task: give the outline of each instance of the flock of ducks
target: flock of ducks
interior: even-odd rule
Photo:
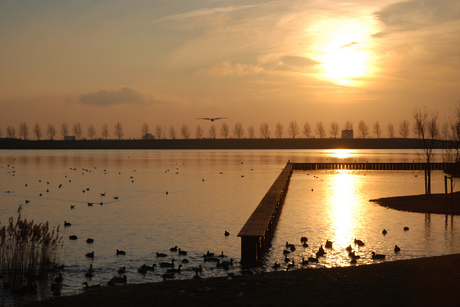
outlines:
[[[327,252],[325,248],[330,250],[333,249],[333,242],[329,240],[326,240],[325,244],[320,246],[313,256],[307,257],[309,258],[302,257],[300,263],[302,265],[309,265],[318,263],[320,258],[326,256]],[[297,267],[294,259],[290,259],[288,256],[295,252],[296,248],[295,244],[290,243],[286,241],[285,248],[283,251],[285,265],[287,270]],[[357,264],[357,260],[361,259],[361,256],[357,254],[357,252],[350,243],[345,249],[350,259],[350,264]],[[371,250],[370,258],[374,260],[382,260],[386,259],[386,254],[379,254]],[[301,246],[307,249],[308,245],[308,238],[303,235],[300,239]],[[353,243],[357,248],[365,246],[365,244],[362,240],[354,238]],[[272,268],[276,270],[281,268],[281,263],[275,262],[272,267]],[[397,244],[393,249],[395,253],[399,253],[402,249]],[[382,233],[384,236],[389,232],[385,229],[383,229]],[[408,227],[404,227],[404,231],[408,231],[410,229]]]

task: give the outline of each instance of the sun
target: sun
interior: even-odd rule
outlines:
[[[363,84],[363,80],[373,72],[370,35],[375,32],[375,28],[370,20],[364,19],[350,19],[346,20],[340,19],[329,19],[322,21],[315,25],[313,29],[317,33],[315,42],[313,45],[315,55],[314,59],[320,63],[319,77],[340,85],[351,86],[359,86]]]
[[[345,85],[356,85],[360,82],[358,79],[365,76],[368,70],[367,59],[367,54],[363,51],[358,49],[355,45],[360,44],[357,42],[352,42],[338,47],[337,44],[332,44],[326,48],[326,52],[322,58],[324,72],[323,76],[328,79],[338,84]]]

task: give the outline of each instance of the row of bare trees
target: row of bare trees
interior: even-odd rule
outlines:
[[[37,122],[32,129],[32,134],[36,140],[42,140],[46,135],[46,139],[54,140],[57,134],[57,130],[55,126],[51,124],[48,125],[45,130]],[[66,122],[60,125],[60,132],[64,140],[69,136],[74,136],[78,140],[84,139],[84,134],[83,129],[80,123],[75,123],[71,128]],[[29,138],[30,130],[26,122],[21,122],[16,132],[15,126],[6,126],[6,137],[11,138],[19,137],[25,140]],[[117,139],[122,139],[124,135],[123,126],[120,122],[117,122],[114,127],[113,133]],[[87,137],[92,140],[96,139],[97,131],[93,124],[87,128]],[[108,139],[109,135],[109,129],[107,124],[103,124],[101,131],[101,139]],[[1,128],[0,129],[0,137],[3,136]]]
[[[219,138],[247,138],[251,139],[256,137],[256,129],[251,124],[246,130],[239,121],[231,128],[225,121],[218,126],[212,123],[206,132],[198,123],[193,133],[191,128],[185,124],[181,126],[179,131],[172,125],[168,127],[160,125],[156,125],[152,133],[148,124],[144,123],[141,128],[142,137],[152,134],[157,139],[176,139],[180,137],[184,139],[189,139],[193,137],[197,139],[206,138],[214,139]],[[289,121],[286,136],[282,122],[277,122],[274,128],[273,135],[269,124],[265,122],[260,125],[258,130],[260,138],[281,138],[285,137],[292,138],[302,137],[309,138],[324,138],[328,137],[335,138],[341,137],[339,123],[334,121],[330,123],[328,128],[320,121],[312,127],[309,122],[305,122],[302,127],[295,121]],[[85,139],[109,139],[109,129],[107,124],[102,125],[99,135],[95,126],[90,124],[85,133],[80,123],[76,123],[71,127],[66,123],[62,123],[59,130],[63,139],[72,135],[78,140]],[[372,137],[383,138],[383,128],[377,120],[372,126],[372,135],[370,132],[371,128],[361,119],[355,131],[355,137],[364,138]],[[50,124],[44,130],[38,122],[32,129],[33,139],[39,140],[46,139],[55,140],[58,130],[54,125]],[[6,138],[16,138],[29,139],[30,130],[26,122],[21,122],[17,131],[14,126],[6,126]],[[454,133],[454,129],[450,123],[446,123],[440,128],[436,117],[432,125],[436,126],[436,138],[445,139],[451,139]],[[398,130],[398,137],[405,138],[410,137],[411,126],[409,120],[404,120],[399,123]],[[122,140],[125,134],[122,123],[117,122],[113,128],[113,137]],[[420,126],[421,119],[414,117],[413,130],[414,135],[419,138],[423,137]],[[386,126],[387,138],[393,138],[397,137],[395,126],[390,122]],[[353,130],[353,122],[347,120],[343,126],[343,130]],[[2,131],[0,126],[0,137],[2,137]]]

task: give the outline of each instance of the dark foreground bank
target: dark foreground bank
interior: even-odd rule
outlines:
[[[66,297],[61,297],[32,304],[32,306],[209,306],[410,306],[458,306],[460,299],[460,254],[410,260],[405,260],[353,267],[325,269],[303,269],[290,272],[275,272],[229,278],[214,278],[198,280],[175,281],[108,287],[88,291],[82,294]]]

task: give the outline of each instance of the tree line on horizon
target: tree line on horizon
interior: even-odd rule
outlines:
[[[455,107],[453,120],[439,124],[437,112],[430,112],[426,109],[415,109],[413,116],[412,131],[417,138],[422,138],[423,132],[429,132],[435,139],[452,140],[458,138],[460,126],[460,101]],[[240,122],[235,123],[232,130],[226,122],[222,122],[218,129],[213,122],[206,134],[200,123],[195,127],[194,138],[199,139],[205,138],[214,139],[220,137],[224,139],[232,138],[239,139],[245,138],[252,139],[256,137],[256,130],[252,124],[245,130]],[[328,130],[321,120],[312,127],[307,120],[301,128],[296,121],[290,121],[287,127],[287,137],[294,139],[298,137],[311,138],[327,138],[325,137],[336,138],[340,137],[339,123],[335,121],[330,122]],[[58,134],[58,129],[52,124],[48,124],[45,130],[38,122],[33,126],[31,132],[26,122],[21,122],[17,129],[13,126],[6,126],[5,137],[10,138],[20,138],[28,141],[30,133],[35,140],[54,140]],[[97,130],[94,125],[87,126],[86,133],[79,122],[69,126],[66,122],[60,125],[59,132],[63,140],[72,135],[77,140],[88,139],[93,140],[97,139],[108,140],[111,133],[107,124],[102,125],[99,138]],[[157,125],[152,132],[147,122],[141,125],[141,137],[154,136],[155,139],[178,139],[179,133],[182,139],[192,139],[192,131],[188,125],[183,124],[178,132],[172,124],[167,130],[165,126]],[[366,138],[370,137],[383,138],[383,128],[377,120],[372,126],[372,134],[371,129],[364,120],[359,120],[356,131],[352,121],[346,121],[342,130],[354,130],[354,138]],[[407,120],[402,120],[396,128],[391,121],[386,127],[387,138],[409,138],[411,130],[411,123]],[[284,125],[280,122],[275,123],[273,136],[268,123],[264,122],[259,127],[259,137],[264,139],[285,137]],[[122,140],[125,134],[122,122],[117,122],[111,130],[115,139]],[[423,130],[420,126],[420,114],[424,115],[427,127]],[[4,136],[0,126],[0,139]]]

